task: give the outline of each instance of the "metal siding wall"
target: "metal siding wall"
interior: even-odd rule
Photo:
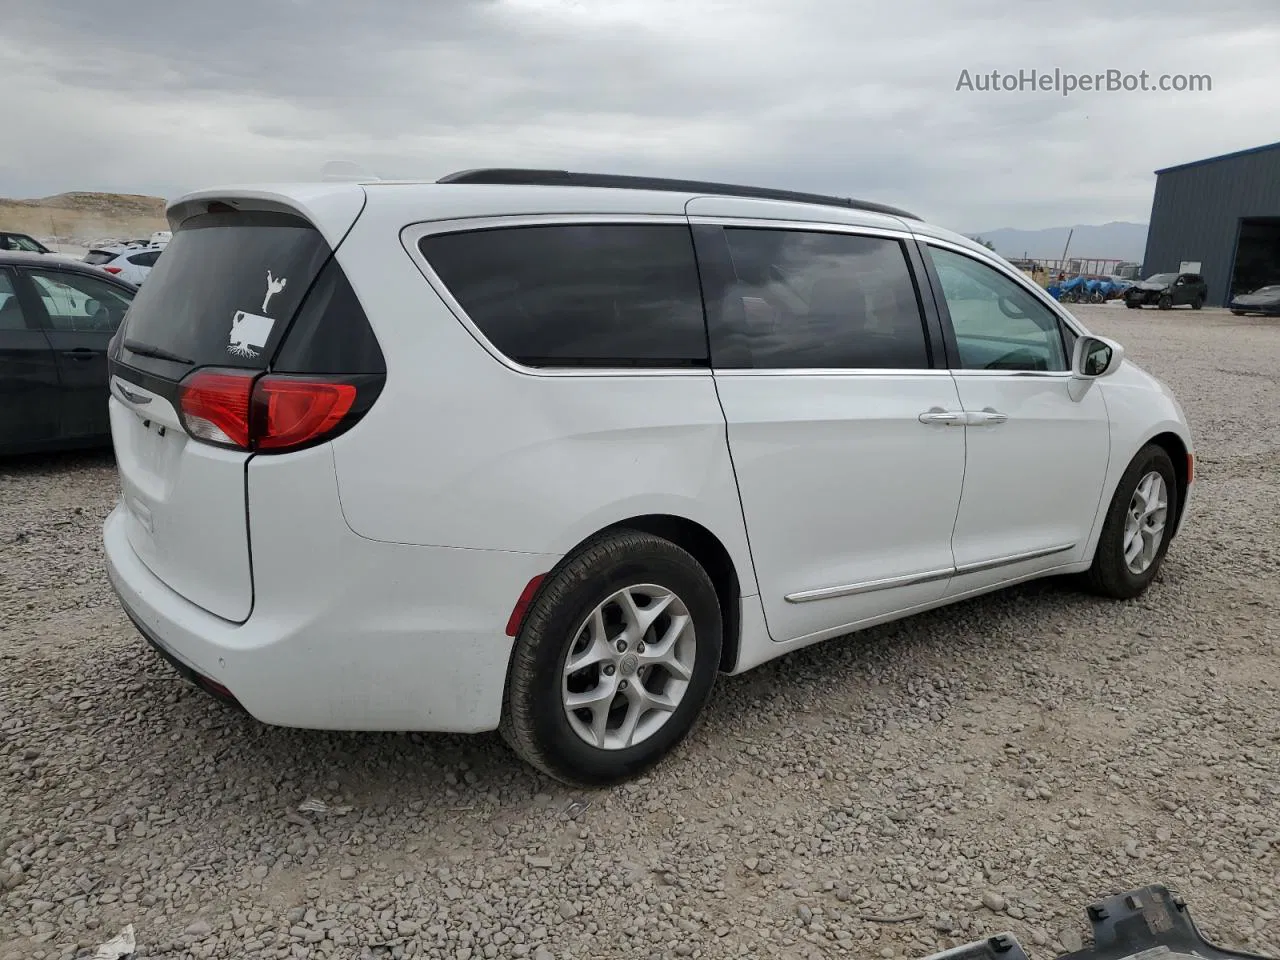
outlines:
[[[1226,305],[1240,218],[1280,217],[1280,148],[1172,171],[1158,175],[1143,266],[1143,275],[1176,271],[1182,260],[1202,260],[1202,271],[1209,288],[1209,304]]]

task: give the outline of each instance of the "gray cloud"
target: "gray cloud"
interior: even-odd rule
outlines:
[[[112,189],[172,195],[219,182],[313,178],[328,159],[352,159],[384,176],[425,176],[481,165],[539,165],[724,179],[852,195],[898,203],[956,228],[1029,227],[1147,217],[1154,168],[1267,141],[1279,68],[1274,0],[1179,0],[1128,4],[926,0],[874,3],[831,0],[434,0],[429,3],[247,0],[195,4],[134,0],[127,12],[65,0],[0,0],[0,61],[7,65],[0,126],[20,148],[0,151],[0,195],[40,195],[68,189]],[[956,92],[959,73],[1055,69],[1076,72],[1210,73],[1212,93],[1134,93]]]

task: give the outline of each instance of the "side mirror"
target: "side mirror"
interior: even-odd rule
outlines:
[[[1118,370],[1123,360],[1124,350],[1120,344],[1108,339],[1089,335],[1078,337],[1074,350],[1072,362],[1072,373],[1075,378],[1081,380],[1093,380],[1113,373]]]

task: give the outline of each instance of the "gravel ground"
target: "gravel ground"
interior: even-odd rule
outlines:
[[[1081,316],[1178,390],[1198,438],[1200,472],[1193,516],[1149,594],[1135,603],[1102,603],[1055,581],[1027,586],[809,649],[719,685],[706,721],[681,753],[644,780],[609,792],[575,793],[519,767],[496,737],[337,735],[264,728],[191,689],[144,646],[111,598],[99,549],[100,524],[117,495],[113,464],[106,453],[0,463],[0,960],[84,956],[132,922],[142,957],[534,957],[644,956],[915,957],[1007,928],[1038,956],[1080,946],[1086,904],[1098,896],[1160,880],[1179,888],[1205,933],[1233,947],[1280,955],[1280,588],[1280,424],[1266,415],[1280,408],[1280,323],[1233,318],[1220,311],[1163,313],[1083,306]]]

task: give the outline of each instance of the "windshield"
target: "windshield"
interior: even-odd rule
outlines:
[[[1172,283],[1178,275],[1170,273],[1157,274],[1147,278],[1145,282],[1150,283],[1167,284]]]
[[[1267,285],[1253,290],[1252,293],[1256,295],[1280,295],[1280,285]]]

